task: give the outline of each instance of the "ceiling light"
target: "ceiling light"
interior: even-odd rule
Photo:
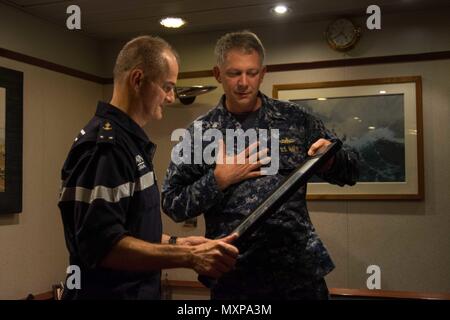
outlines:
[[[380,94],[386,94],[386,91],[384,90],[379,91]]]
[[[182,26],[186,23],[186,21],[180,18],[174,17],[167,17],[160,20],[160,24],[168,28],[178,28]]]
[[[273,6],[272,11],[275,13],[279,15],[282,15],[288,12],[288,10],[289,10],[287,6],[283,5],[278,5],[274,7]]]
[[[317,100],[322,101],[328,100],[327,99],[327,98],[320,97],[318,98],[317,99]]]

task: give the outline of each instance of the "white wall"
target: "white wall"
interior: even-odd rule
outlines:
[[[97,100],[101,99],[102,89],[101,85],[2,58],[0,58],[0,66],[24,72],[23,133],[23,210],[20,214],[0,215],[0,295],[0,299],[14,299],[26,297],[30,293],[36,294],[51,291],[51,285],[63,280],[68,261],[60,215],[57,205],[60,183],[60,170],[75,136],[94,113]]]
[[[241,29],[248,29],[257,33],[263,42],[267,52],[266,64],[290,63],[366,57],[429,52],[449,50],[450,46],[448,39],[450,29],[447,12],[431,11],[411,12],[401,14],[382,14],[382,30],[368,30],[365,26],[365,15],[354,19],[355,23],[362,28],[362,37],[356,48],[347,53],[336,52],[329,48],[325,41],[324,32],[329,21],[321,21],[292,24],[269,24],[265,27],[248,28],[244,24]],[[236,30],[226,30],[207,33],[196,33],[177,36],[165,37],[181,55],[181,72],[203,70],[209,70],[213,67],[215,62],[213,54],[214,46],[218,38],[227,32]],[[104,46],[105,73],[111,74],[117,52],[125,41],[111,41]]]
[[[35,294],[51,291],[51,285],[64,280],[68,259],[60,216],[57,204],[60,182],[60,170],[74,138],[82,127],[94,113],[97,100],[102,98],[103,89],[102,85],[0,57],[0,66],[24,72],[23,109],[23,210],[21,214],[0,215],[0,299],[17,299],[24,298],[30,293]],[[94,40],[69,32],[4,5],[0,3],[0,47],[60,64],[86,72],[97,73],[99,69],[98,44]]]

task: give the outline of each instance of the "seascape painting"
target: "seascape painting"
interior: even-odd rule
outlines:
[[[293,100],[323,121],[325,126],[335,134],[344,144],[344,148],[351,149],[359,154],[360,160],[360,177],[359,182],[405,182],[405,136],[404,113],[404,94],[390,94],[386,95],[360,96],[319,99]],[[320,182],[319,178],[315,178],[310,182]]]

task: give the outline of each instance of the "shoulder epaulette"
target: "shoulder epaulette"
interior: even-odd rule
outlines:
[[[100,125],[97,138],[97,143],[105,143],[114,144],[115,142],[115,129],[112,125],[110,121],[106,120]]]

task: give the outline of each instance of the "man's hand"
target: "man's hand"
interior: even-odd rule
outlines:
[[[237,155],[227,155],[223,141],[224,140],[219,140],[219,147],[214,174],[217,184],[220,190],[224,190],[229,186],[244,180],[257,177],[261,175],[260,167],[265,164],[270,162],[270,157],[267,156],[268,150],[267,148],[256,153],[252,153],[257,147],[259,143],[255,142],[246,149]]]
[[[179,237],[177,240],[177,244],[180,245],[186,245],[193,246],[201,244],[209,241],[210,240],[206,238],[201,236],[192,236],[188,237]]]
[[[237,248],[231,244],[238,236],[236,233],[223,238],[215,240],[207,240],[207,242],[201,244],[193,247],[192,256],[192,267],[198,274],[207,276],[213,278],[219,278],[223,274],[233,269],[239,252]]]
[[[331,142],[325,139],[321,138],[311,145],[310,149],[308,151],[308,156],[313,156],[318,152],[319,152],[323,149],[325,149],[329,144],[330,146]],[[320,173],[325,172],[329,170],[332,166],[334,162],[334,155],[332,158],[325,163],[319,171]]]

